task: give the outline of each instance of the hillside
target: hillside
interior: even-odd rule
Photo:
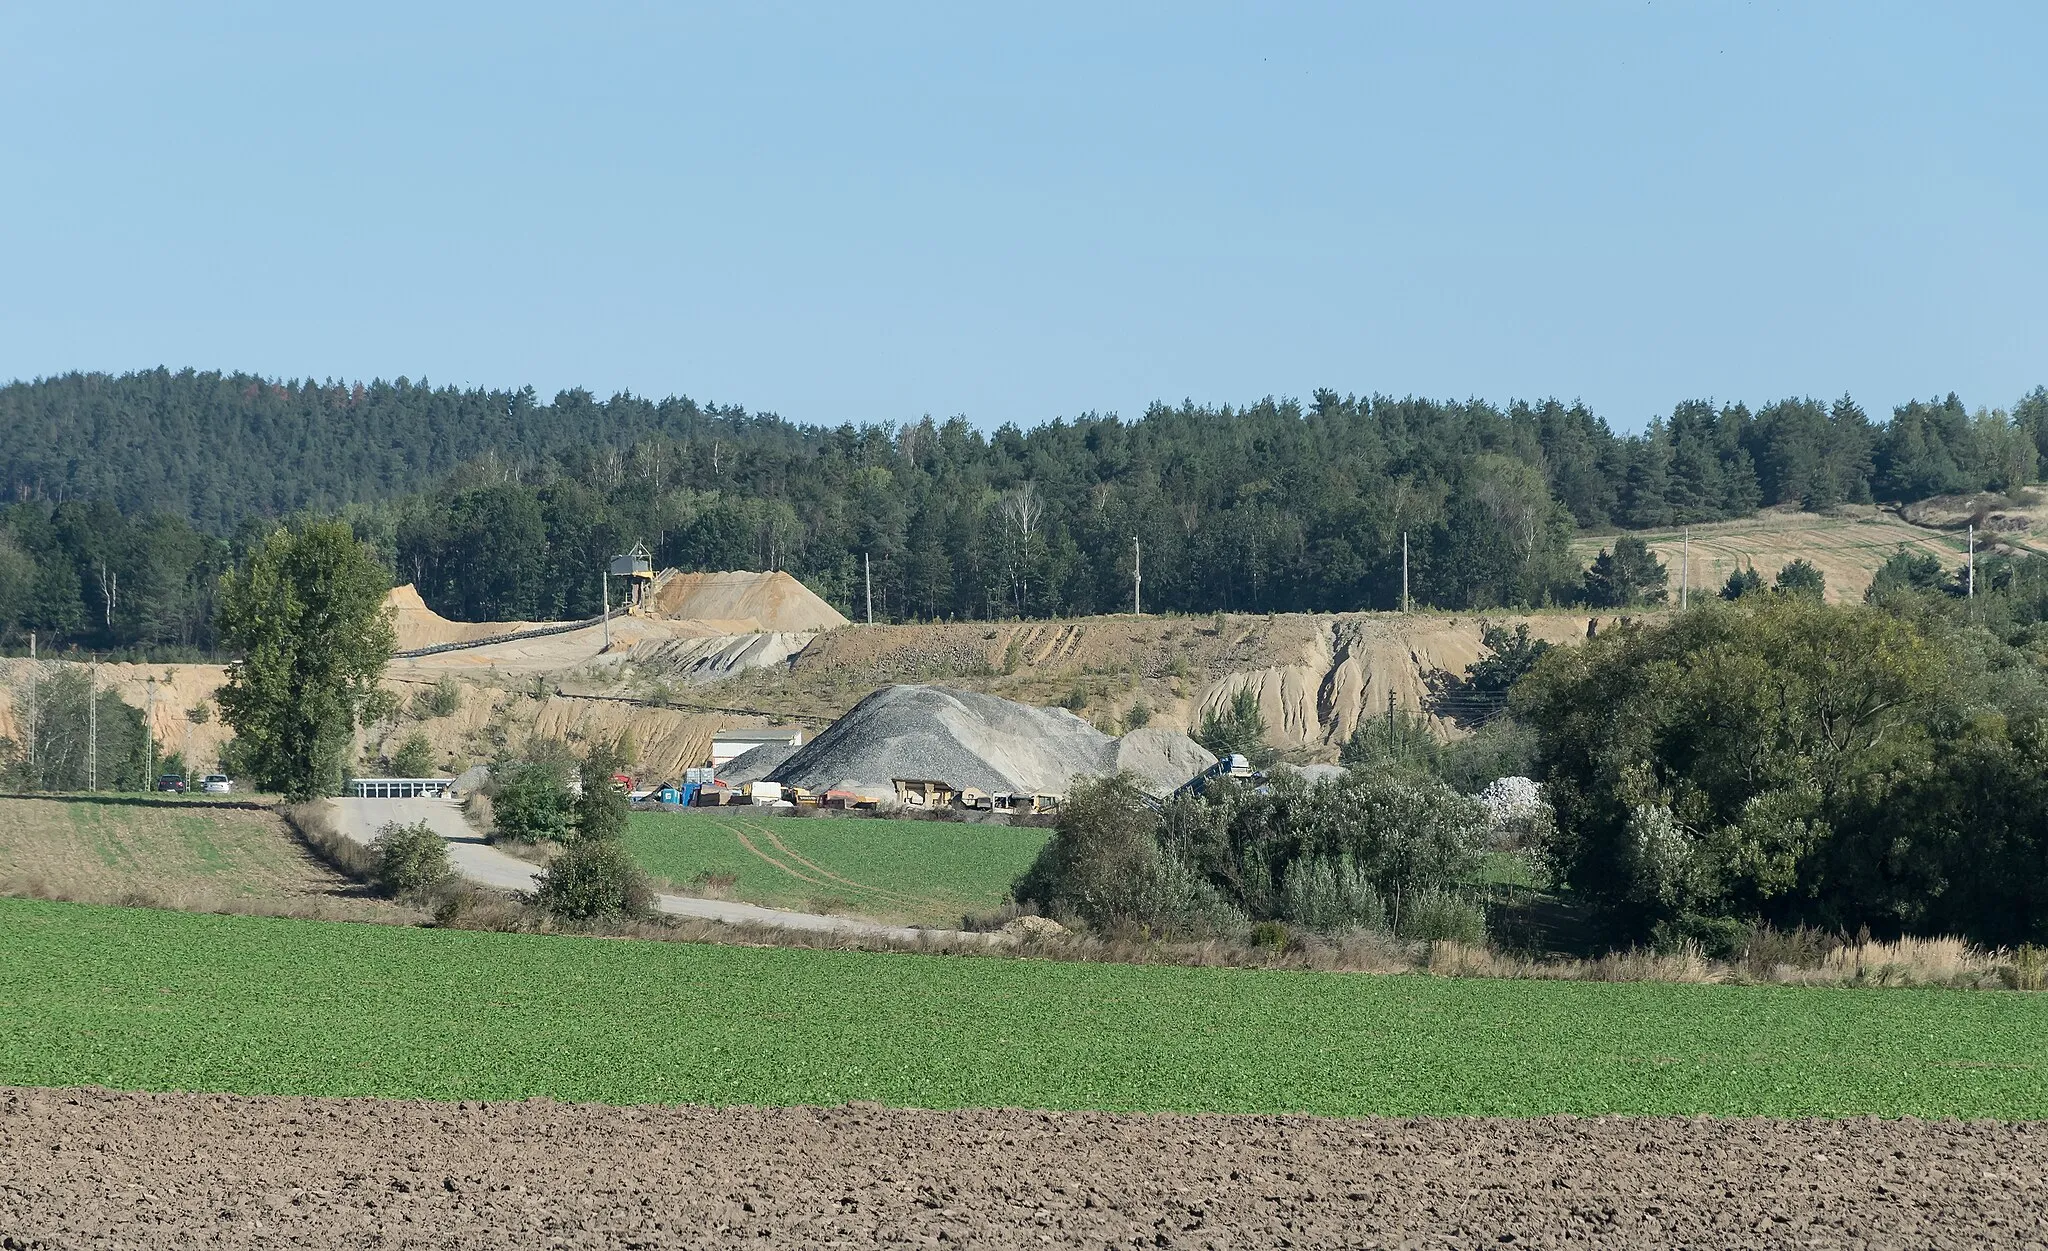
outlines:
[[[440,618],[467,623],[586,620],[603,609],[607,562],[636,541],[685,578],[739,568],[787,573],[825,603],[805,630],[853,618],[900,622],[1083,618],[1127,610],[1141,564],[1144,607],[1165,612],[1329,613],[1400,608],[1404,581],[1415,604],[1454,612],[1568,602],[1583,569],[1575,534],[1727,522],[1765,508],[1911,503],[2022,484],[2038,476],[2048,432],[2048,391],[2029,396],[2010,413],[1967,410],[1957,396],[1899,404],[1881,421],[1850,401],[1783,400],[1760,407],[1683,401],[1639,434],[1618,434],[1584,407],[1548,401],[1502,405],[1316,391],[1307,402],[1273,398],[1242,406],[1154,405],[1135,418],[1094,415],[987,433],[963,418],[902,426],[803,424],[680,400],[449,390],[405,383],[361,386],[161,371],[123,376],[73,375],[0,387],[0,478],[13,502],[0,509],[0,643],[197,658],[213,649],[213,588],[249,538],[239,528],[302,509],[347,515],[392,574]]]
[[[1803,558],[1818,567],[1826,578],[1827,598],[1833,602],[1859,602],[1878,568],[1901,548],[1934,554],[1949,568],[1963,563],[1966,542],[1961,534],[1909,523],[1893,513],[1865,507],[1844,509],[1825,515],[1772,509],[1750,518],[1689,526],[1690,586],[1692,595],[1715,595],[1738,568],[1753,568],[1768,582],[1789,561]],[[1672,527],[1638,533],[1668,569],[1671,602],[1677,603],[1688,549],[1687,527]],[[1573,541],[1574,555],[1587,562],[1619,536],[1586,534]],[[1980,541],[1980,555],[1992,551],[1989,535]]]

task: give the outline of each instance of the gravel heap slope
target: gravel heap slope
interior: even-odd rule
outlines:
[[[933,779],[992,792],[1065,792],[1076,775],[1100,772],[1110,760],[1112,739],[1070,712],[1015,703],[993,696],[933,686],[895,685],[875,691],[774,770],[769,779],[818,791],[843,786],[876,795],[892,794],[892,778]]]
[[[897,684],[875,691],[805,746],[760,776],[820,792],[837,786],[879,796],[892,794],[892,779],[930,779],[986,791],[1065,793],[1082,776],[1130,768],[1156,789],[1172,789],[1215,759],[1177,730],[1145,729],[1115,740],[1068,711],[1023,704],[990,695],[935,686]]]
[[[623,1247],[909,1245],[1147,1247],[1667,1246],[1718,1247],[2036,1246],[2048,1240],[2048,1125],[1870,1120],[1844,1122],[1694,1119],[1382,1120],[828,1108],[594,1107],[544,1102],[452,1104],[0,1088],[0,1156],[11,1163],[0,1206],[9,1246]]]

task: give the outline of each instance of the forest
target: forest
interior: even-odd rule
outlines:
[[[1572,602],[1584,595],[1583,573],[1567,547],[1578,530],[1634,529],[1743,516],[1762,506],[1892,502],[2035,482],[2048,446],[2048,391],[2038,388],[2008,409],[1968,409],[1957,395],[1899,404],[1881,421],[1851,400],[1786,399],[1757,408],[1688,400],[1629,436],[1576,402],[1443,402],[1318,390],[1307,403],[1268,399],[1241,407],[1156,404],[1136,420],[1095,414],[984,433],[960,417],[895,425],[800,424],[737,407],[566,390],[544,404],[533,392],[434,387],[425,382],[323,383],[161,369],[124,375],[72,374],[0,387],[0,646],[18,650],[31,630],[47,645],[170,658],[211,654],[217,579],[280,517],[340,516],[440,613],[463,619],[569,618],[597,612],[604,559],[643,540],[663,566],[789,570],[853,617],[863,615],[862,562],[871,562],[878,620],[1074,615],[1128,609],[1136,558],[1148,611],[1320,611],[1397,606],[1406,533],[1415,602],[1457,610]]]

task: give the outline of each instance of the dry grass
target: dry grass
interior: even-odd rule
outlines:
[[[311,894],[295,897],[236,895],[202,889],[141,885],[124,887],[53,882],[33,875],[0,876],[0,896],[97,905],[225,915],[275,917],[306,920],[408,925],[422,923],[428,916],[423,910],[365,896],[345,894]]]
[[[257,804],[224,804],[109,795],[96,797],[17,797],[0,799],[0,889],[12,894],[100,903],[130,902],[179,910],[348,919],[392,919],[389,904],[371,897],[309,839],[303,839],[277,809]]]

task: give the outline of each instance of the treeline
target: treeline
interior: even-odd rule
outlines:
[[[852,616],[863,615],[869,565],[878,619],[1071,615],[1128,609],[1138,561],[1148,610],[1313,611],[1396,607],[1401,592],[1404,533],[1415,601],[1458,610],[1566,602],[1584,593],[1568,543],[1577,528],[1644,527],[1745,515],[1760,505],[1896,501],[1966,490],[2006,490],[2037,479],[2048,440],[2048,392],[2038,389],[2009,411],[1968,411],[1957,397],[1901,405],[1880,425],[1851,401],[1788,400],[1759,409],[1688,401],[1637,436],[1619,436],[1582,405],[1453,403],[1317,392],[1308,405],[1268,400],[1243,408],[1156,405],[1135,422],[1095,416],[982,434],[962,419],[899,426],[813,426],[689,400],[492,391],[391,384],[280,383],[251,376],[159,371],[115,377],[79,374],[0,388],[0,472],[17,503],[0,518],[0,635],[15,644],[26,630],[92,647],[207,647],[201,589],[266,520],[297,511],[340,515],[441,613],[467,619],[576,617],[598,611],[603,561],[641,539],[665,566],[789,570]],[[132,616],[98,582],[125,558]]]

